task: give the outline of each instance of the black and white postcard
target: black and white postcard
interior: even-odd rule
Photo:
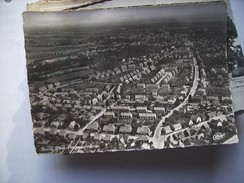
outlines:
[[[23,15],[24,21],[25,42],[31,107],[35,145],[37,153],[59,153],[64,154],[115,151],[146,150],[206,145],[229,144],[238,142],[237,131],[233,113],[232,100],[230,89],[227,61],[227,4],[221,1],[206,3],[189,3],[169,5],[143,6],[123,8],[54,12],[27,12]]]

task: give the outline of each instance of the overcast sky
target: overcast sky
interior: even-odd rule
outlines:
[[[226,17],[226,4],[212,4],[208,5],[204,4],[195,4],[193,5],[185,5],[163,6],[158,6],[150,7],[152,6],[141,7],[119,8],[110,9],[104,10],[88,10],[68,12],[52,12],[48,13],[32,12],[27,12],[23,14],[24,22],[26,27],[32,27],[61,26],[80,25],[85,27],[88,26],[96,26],[116,24],[126,24],[135,23],[150,22],[153,20],[160,21],[169,20],[192,21],[192,20],[197,21],[203,20],[205,21],[224,20]]]

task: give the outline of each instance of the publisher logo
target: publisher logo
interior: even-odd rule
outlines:
[[[225,134],[223,133],[216,133],[213,137],[213,138],[214,141],[218,141],[222,140],[225,136]]]

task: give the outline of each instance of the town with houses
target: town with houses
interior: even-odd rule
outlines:
[[[226,144],[236,142],[237,138],[231,98],[224,37],[225,33],[222,25],[215,22],[205,24],[200,26],[196,23],[188,27],[177,24],[156,23],[148,25],[135,25],[105,28],[99,32],[95,28],[88,31],[76,27],[59,30],[54,28],[25,31],[26,50],[31,109],[35,144],[37,153],[59,153],[63,154],[89,152],[122,151],[148,149],[157,149],[206,145]]]

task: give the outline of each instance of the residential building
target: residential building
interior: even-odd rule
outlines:
[[[88,125],[86,129],[92,131],[99,131],[100,130],[100,126],[98,122],[95,122],[93,123],[89,125]]]
[[[102,139],[102,135],[100,134],[95,134],[93,138],[95,141],[100,141]]]
[[[127,113],[125,112],[123,113],[121,113],[121,117],[127,119],[132,119],[133,116],[132,113],[128,112]]]
[[[137,112],[142,113],[147,113],[147,107],[143,107],[137,106],[136,109]]]
[[[137,128],[137,133],[139,134],[150,135],[151,133],[151,131],[149,127],[147,126],[142,126]]]
[[[159,85],[157,84],[146,84],[146,89],[153,90],[158,90],[159,89]]]
[[[106,112],[102,115],[105,117],[114,118],[115,117],[115,113],[113,112]]]
[[[147,99],[148,98],[144,95],[135,95],[135,100],[138,101],[146,101]]]
[[[151,120],[155,120],[157,117],[155,113],[139,113],[140,120],[141,119],[146,119]]]
[[[104,125],[103,129],[101,129],[105,132],[107,132],[114,133],[116,129],[116,128],[113,124],[108,124],[110,125]]]
[[[112,106],[111,109],[112,111],[123,112],[129,112],[130,111],[130,107],[128,106]]]
[[[138,83],[137,86],[138,89],[145,89],[145,87],[146,87],[144,83]]]
[[[162,128],[162,132],[165,134],[173,133],[172,132],[172,130],[170,126],[166,126]]]
[[[174,131],[178,131],[182,129],[182,127],[181,123],[177,123],[177,124],[172,125],[172,127]]]
[[[165,107],[154,107],[154,112],[157,114],[164,114],[165,112]]]
[[[131,133],[132,132],[132,128],[131,125],[124,125],[126,126],[122,126],[119,128],[119,132],[122,133]]]

